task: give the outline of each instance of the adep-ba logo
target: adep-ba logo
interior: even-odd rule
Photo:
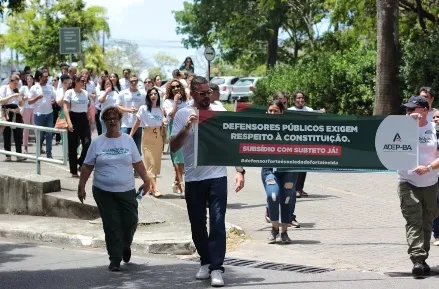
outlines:
[[[401,144],[402,143],[402,139],[399,133],[396,133],[394,137],[393,138],[393,143],[391,144],[384,144],[383,151],[387,152],[404,151],[411,151],[412,149],[411,145]]]

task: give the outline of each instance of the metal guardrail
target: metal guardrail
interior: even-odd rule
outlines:
[[[44,162],[56,164],[67,165],[68,157],[68,142],[67,137],[68,133],[66,129],[58,129],[40,126],[31,125],[4,121],[0,121],[0,126],[5,126],[13,128],[20,128],[34,130],[36,131],[35,135],[36,139],[36,155],[32,155],[3,150],[3,149],[0,150],[0,154],[9,155],[17,157],[21,157],[29,159],[36,160],[37,170],[37,174],[41,175],[41,162]],[[41,144],[40,133],[41,131],[48,132],[56,133],[60,133],[62,138],[62,146],[63,156],[62,160],[57,160],[44,157],[41,157]]]

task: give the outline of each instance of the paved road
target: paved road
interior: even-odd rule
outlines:
[[[108,263],[106,254],[100,250],[83,250],[74,248],[50,246],[33,243],[25,243],[0,239],[0,289],[66,289],[141,288],[210,288],[210,281],[196,281],[193,276],[198,267],[198,264],[160,256],[149,256],[145,257],[133,256],[131,264],[123,265],[123,271],[118,273],[107,272]],[[362,288],[388,289],[395,288],[437,288],[437,279],[433,277],[422,280],[415,280],[411,278],[391,278],[375,273],[363,273],[352,271],[336,271],[328,273],[314,274],[308,274],[233,267],[226,267],[225,281],[228,287],[238,288],[295,288],[299,289]]]
[[[405,239],[404,221],[400,212],[398,198],[396,192],[396,174],[309,173],[304,189],[310,194],[309,198],[299,199],[296,208],[297,217],[303,228],[290,230],[290,236],[293,240],[293,244],[287,246],[267,245],[266,240],[270,227],[264,220],[265,195],[260,178],[260,168],[247,168],[245,189],[237,194],[233,192],[233,169],[229,169],[229,202],[227,216],[227,221],[242,227],[251,238],[235,252],[229,252],[230,256],[328,267],[342,269],[352,269],[384,272],[395,271],[406,272],[412,268],[406,252],[408,248]],[[168,155],[163,155],[162,175],[159,179],[159,186],[166,194],[161,200],[185,210],[185,202],[181,197],[172,193],[170,188],[173,178],[173,172]],[[69,178],[68,168],[63,166],[43,164],[43,173],[61,178],[63,187],[77,188],[77,180]],[[35,172],[35,163],[31,161],[26,163],[12,163],[6,164],[12,169],[24,172]],[[429,262],[431,266],[439,266],[439,248],[433,246]],[[54,157],[60,157],[61,147],[54,147]]]

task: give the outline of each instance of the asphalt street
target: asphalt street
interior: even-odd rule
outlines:
[[[163,256],[144,256],[140,257],[133,254],[132,263],[121,266],[124,271],[116,273],[107,271],[107,254],[101,249],[82,249],[43,244],[21,242],[16,240],[0,239],[0,289],[22,289],[57,288],[61,289],[78,288],[100,289],[109,288],[209,288],[211,283],[207,280],[203,281],[195,280],[194,275],[199,266],[195,263],[181,260],[173,257]],[[401,278],[392,278],[376,273],[352,271],[336,271],[318,274],[308,274],[236,267],[226,267],[225,280],[227,287],[240,288],[362,288],[384,289],[397,288],[437,288],[438,279],[434,276],[421,280],[415,280],[409,277]]]

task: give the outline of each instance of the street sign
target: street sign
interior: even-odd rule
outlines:
[[[211,48],[210,45],[208,48],[207,46],[204,52],[204,55],[207,61],[212,61],[215,57],[215,51],[212,46]]]
[[[59,41],[60,49],[60,54],[76,54],[81,53],[81,39],[80,28],[60,28],[59,31]]]

